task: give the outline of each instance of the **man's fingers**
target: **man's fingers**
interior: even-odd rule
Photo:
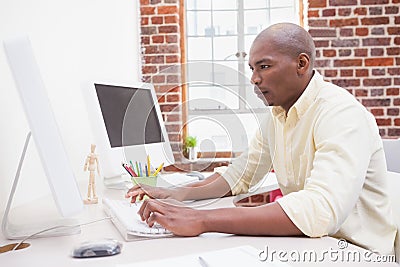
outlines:
[[[155,212],[157,212],[163,214],[164,214],[165,209],[167,208],[166,204],[161,202],[158,200],[150,199],[146,199],[142,204],[138,212],[142,219],[143,220],[147,221],[151,214]]]

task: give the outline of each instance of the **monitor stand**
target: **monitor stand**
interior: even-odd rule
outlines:
[[[4,236],[8,239],[18,239],[42,237],[50,237],[67,235],[80,234],[80,227],[77,220],[63,218],[55,220],[42,222],[34,224],[11,224],[9,221],[9,213],[10,215],[12,201],[15,193],[23,163],[29,143],[31,136],[31,131],[27,135],[24,146],[23,151],[21,155],[16,174],[14,180],[11,191],[4,214],[2,224],[2,231]]]

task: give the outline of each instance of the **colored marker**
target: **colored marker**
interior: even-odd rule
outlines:
[[[153,176],[155,176],[159,173],[162,168],[164,164],[165,163],[161,163],[161,164],[153,174]]]
[[[150,157],[151,156],[147,155],[147,176],[150,176],[150,172],[151,174],[150,169],[150,165],[151,167],[150,162]]]

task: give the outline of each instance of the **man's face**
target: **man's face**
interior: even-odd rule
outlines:
[[[261,100],[268,106],[281,106],[287,111],[296,101],[302,92],[301,87],[299,88],[297,68],[298,64],[297,59],[287,55],[266,39],[259,39],[254,42],[251,48],[249,58],[249,65],[253,72],[251,79],[252,82],[255,86],[254,91]]]

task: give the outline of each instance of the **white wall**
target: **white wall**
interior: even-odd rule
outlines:
[[[77,180],[87,179],[88,173],[83,172],[84,159],[90,151],[90,145],[93,140],[85,104],[80,87],[82,82],[94,79],[128,82],[138,81],[140,74],[139,58],[138,15],[137,1],[131,0],[0,0],[0,41],[26,32],[30,37],[35,54],[66,149],[76,176]],[[0,211],[4,210],[28,129],[27,122],[6,59],[2,45],[0,49],[0,197]],[[20,204],[48,193],[47,182],[34,143],[31,139],[17,192],[16,205]]]

